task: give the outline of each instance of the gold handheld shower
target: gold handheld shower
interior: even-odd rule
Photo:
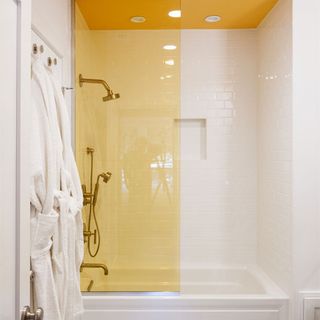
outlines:
[[[105,172],[107,173],[103,173],[98,176],[98,177],[102,177],[104,182],[106,183],[111,179],[112,173],[110,172]]]
[[[105,172],[107,173],[102,173],[98,175],[97,180],[95,186],[93,197],[93,207],[95,207],[97,201],[99,189],[99,179],[101,178],[104,180],[102,181],[106,183],[111,179],[112,173],[110,172]]]
[[[87,152],[90,156],[90,184],[89,188],[91,189],[87,192],[86,190],[86,186],[82,185],[84,201],[83,202],[84,205],[89,205],[88,225],[84,224],[84,233],[83,231],[85,242],[88,242],[88,252],[91,257],[95,257],[99,252],[101,239],[100,231],[95,209],[98,197],[99,185],[99,181],[101,177],[103,182],[107,183],[111,178],[112,174],[109,172],[104,172],[98,175],[97,178],[96,183],[93,190],[93,160],[94,148],[87,148]],[[95,246],[93,249],[92,244],[92,235],[93,237],[93,243]],[[96,227],[92,231],[93,227],[92,223]]]

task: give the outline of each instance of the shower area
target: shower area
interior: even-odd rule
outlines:
[[[86,311],[85,319],[157,320],[162,319],[207,320],[284,320],[289,316],[288,295],[291,275],[290,192],[291,134],[291,0],[200,1],[184,0],[129,1],[75,0],[75,57],[76,65],[75,150],[84,193],[84,207],[83,211],[85,256],[81,269],[81,283]]]

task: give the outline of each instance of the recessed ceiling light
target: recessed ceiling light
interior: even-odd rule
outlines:
[[[173,66],[175,63],[176,62],[172,59],[167,59],[169,60],[165,60],[164,62],[166,65]]]
[[[144,23],[146,20],[146,18],[142,16],[135,16],[131,18],[130,21],[134,23]]]
[[[163,48],[165,50],[175,50],[177,48],[176,45],[164,45]]]
[[[168,15],[173,18],[180,18],[181,16],[181,10],[173,10],[169,12]]]
[[[207,16],[204,20],[209,23],[215,23],[220,21],[221,19],[221,17],[216,15],[210,15],[212,16]]]

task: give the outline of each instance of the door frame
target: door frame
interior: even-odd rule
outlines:
[[[20,319],[20,312],[22,307],[26,305],[30,305],[30,215],[29,194],[30,178],[29,157],[30,153],[29,146],[29,137],[31,117],[30,118],[31,102],[31,11],[31,0],[16,0],[18,13],[17,40],[17,85],[16,142],[16,225],[15,264],[15,313],[15,319]]]

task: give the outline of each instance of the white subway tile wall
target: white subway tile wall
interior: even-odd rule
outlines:
[[[258,29],[258,39],[259,71],[258,75],[260,96],[259,103],[259,119],[258,123],[259,133],[259,186],[258,263],[281,288],[288,292],[290,288],[290,278],[292,274],[292,206],[291,192],[292,188],[292,77],[292,43],[291,39],[292,29],[292,13],[290,0],[283,0],[278,3]]]
[[[256,129],[257,88],[257,42],[255,30],[182,30],[181,35],[181,119],[206,119],[206,160],[183,160],[183,155],[181,162],[181,259],[182,278],[184,268],[201,267],[208,267],[220,265],[256,264],[257,230],[257,150]],[[185,148],[183,130],[181,147]]]

